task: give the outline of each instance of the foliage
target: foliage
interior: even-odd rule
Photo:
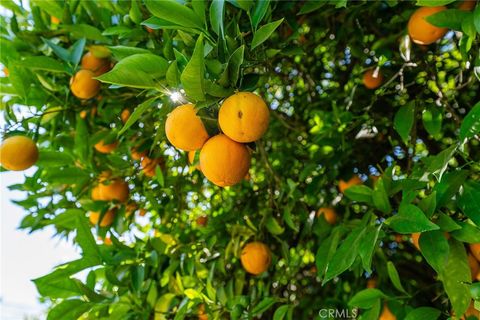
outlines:
[[[275,1],[225,0],[31,1],[29,9],[6,0],[1,3],[11,14],[1,18],[0,60],[8,69],[9,76],[0,78],[5,136],[28,132],[38,143],[41,155],[34,173],[12,189],[25,191],[28,197],[16,203],[28,212],[19,227],[33,232],[53,225],[59,236],[71,239],[81,250],[82,258],[57,267],[52,273],[34,280],[40,294],[52,303],[47,319],[179,319],[196,316],[201,304],[210,318],[313,319],[322,308],[359,308],[363,319],[377,319],[384,301],[398,318],[414,319],[463,314],[476,296],[469,274],[465,244],[480,242],[480,140],[479,57],[480,5],[471,11],[457,11],[458,1],[418,1],[418,5],[447,4],[450,9],[428,18],[431,23],[452,29],[443,39],[427,47],[414,45],[405,34],[408,18],[416,8],[414,2],[384,1]],[[220,102],[237,90],[258,92],[272,109],[269,129],[263,139],[249,145],[253,150],[250,179],[228,189],[214,186],[187,162],[187,154],[171,147],[165,138],[164,125],[167,114],[182,101],[195,103],[210,134],[219,132],[216,119]],[[99,97],[81,101],[70,93],[69,83],[87,50],[116,62],[112,70],[98,77],[103,84]],[[124,204],[93,201],[90,193],[104,170],[129,182],[131,200],[148,214],[130,214]],[[247,275],[240,265],[240,252],[245,243],[259,239],[270,247],[273,262],[268,271],[258,276]],[[114,205],[118,210],[112,227],[90,227],[86,212],[95,211],[104,213]],[[162,158],[164,166],[158,166],[151,178],[132,157],[132,149],[146,151],[152,159]],[[363,72],[378,66],[386,81],[376,90],[366,89],[361,82]],[[340,179],[345,180],[359,174],[364,183],[343,194],[336,189]],[[334,207],[338,217],[335,226],[314,215],[319,207]],[[113,154],[101,154],[92,147],[99,141],[119,143]],[[409,234],[422,231],[419,252],[409,241]],[[119,116],[125,108],[133,112],[124,125]],[[377,288],[366,289],[367,278],[377,278]],[[206,214],[206,226],[196,220]]]

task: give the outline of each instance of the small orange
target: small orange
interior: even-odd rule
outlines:
[[[128,109],[123,109],[120,116],[123,123],[126,123],[131,114],[130,110]]]
[[[79,115],[80,115],[80,118],[85,119],[87,116],[88,115],[86,110],[82,110]]]
[[[159,158],[153,159],[148,157],[144,157],[141,161],[142,170],[146,176],[151,177],[155,176],[156,172],[156,167],[159,166],[163,169],[164,167],[164,162],[163,158]]]
[[[129,189],[128,184],[124,181],[118,178],[107,181],[101,177],[100,182],[97,186],[92,189],[92,199],[95,201],[111,201],[115,200],[121,202],[127,201],[129,194]]]
[[[474,9],[476,4],[476,0],[464,0],[466,1],[462,1],[458,7],[459,10],[468,11],[470,11]]]
[[[95,76],[93,72],[89,70],[80,70],[71,78],[70,83],[70,88],[72,92],[77,98],[84,99],[88,99],[92,98],[97,95],[100,90],[100,82],[92,77]]]
[[[480,243],[474,243],[469,245],[470,250],[473,255],[477,260],[478,261],[480,261]]]
[[[373,278],[369,278],[367,281],[367,283],[366,287],[369,288],[376,288],[377,286],[377,280],[374,276]]]
[[[143,216],[142,217],[146,215],[147,211],[145,209],[141,208],[139,211],[139,216]]]
[[[172,145],[177,148],[186,151],[193,151],[201,148],[209,137],[204,125],[199,116],[197,116],[195,108],[193,104],[186,104],[175,108],[168,116],[165,125],[165,130],[167,138]]]
[[[358,175],[354,175],[351,179],[345,182],[345,181],[341,179],[338,186],[340,192],[343,193],[349,188],[353,186],[362,184],[362,181]]]
[[[25,136],[18,135],[16,136],[12,136],[4,140],[0,146],[0,162],[3,167],[8,170],[16,171],[20,171],[25,170],[29,168],[35,164],[39,156],[39,152],[35,142],[31,139]]]
[[[317,217],[320,217],[322,214],[327,223],[328,223],[332,225],[336,223],[337,219],[337,215],[334,209],[332,208],[324,207],[322,207],[318,209],[317,214],[316,212]]]
[[[137,204],[134,202],[129,202],[125,207],[125,215],[127,218],[134,214],[135,212],[138,208]]]
[[[246,146],[232,140],[225,135],[219,134],[208,140],[203,147],[200,153],[200,167],[202,172],[208,180],[217,185],[222,187],[234,185],[242,181],[248,172],[250,165],[250,154]]]
[[[99,58],[94,55],[90,52],[88,52],[82,57],[81,64],[82,69],[88,70],[92,71],[95,75],[95,76],[99,76],[109,71],[110,69],[110,60],[107,58]]]
[[[471,272],[472,280],[475,280],[477,277],[480,267],[479,263],[473,255],[469,253],[468,256],[468,262]]]
[[[204,304],[200,304],[198,308],[198,319],[201,320],[207,320],[209,319],[207,314],[205,312],[205,306]]]
[[[109,237],[105,237],[105,239],[103,239],[103,241],[104,245],[111,246],[113,244],[111,238]]]
[[[447,9],[443,6],[437,6],[435,7],[421,7],[414,12],[410,18],[407,26],[408,32],[410,37],[414,43],[424,45],[428,45],[433,43],[444,36],[448,29],[444,28],[437,27],[429,23],[426,19],[427,17]]]
[[[421,235],[421,233],[419,232],[415,233],[412,233],[411,235],[411,239],[414,246],[420,251],[419,239]]]
[[[241,262],[243,267],[247,272],[255,275],[259,275],[267,270],[271,262],[271,254],[269,249],[267,245],[261,242],[250,242],[242,249],[241,256]]]
[[[60,19],[54,16],[51,16],[51,20],[50,18],[52,24],[56,25],[60,23]]]
[[[269,120],[269,109],[263,99],[254,93],[248,92],[239,92],[226,99],[222,104],[219,111],[218,118],[220,127],[224,134],[228,136],[232,140],[243,143],[253,142],[261,138],[268,128]]]
[[[7,77],[9,76],[9,72],[8,68],[4,66],[3,68],[3,72],[6,78]]]
[[[197,217],[196,221],[197,225],[201,226],[205,226],[206,225],[208,221],[208,217],[204,215],[202,216]]]
[[[105,141],[101,140],[94,145],[94,147],[98,152],[106,154],[113,152],[116,148],[117,146],[117,142],[115,142],[108,144],[104,144],[104,142]]]
[[[364,73],[363,78],[363,83],[366,88],[371,89],[375,89],[379,87],[383,82],[383,76],[379,69],[376,73],[374,69],[369,69]]]
[[[465,317],[462,317],[461,318],[461,319],[465,319],[466,316],[467,317],[471,317],[475,318],[480,319],[480,311],[474,308],[474,302],[472,301],[469,306],[466,312],[465,313]]]
[[[380,315],[379,320],[395,320],[397,319],[395,315],[391,312],[386,303],[385,303],[383,307],[382,313]]]
[[[109,226],[113,223],[115,216],[115,210],[113,209],[109,209],[104,215],[102,219],[99,224],[100,214],[100,212],[90,212],[89,215],[89,219],[92,224],[96,226],[98,223],[100,227],[105,227]]]

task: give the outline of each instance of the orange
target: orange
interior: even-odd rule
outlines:
[[[71,78],[70,83],[70,88],[72,92],[77,98],[84,99],[88,99],[92,98],[97,95],[100,90],[100,82],[92,77],[95,76],[93,72],[89,70],[80,70]]]
[[[478,262],[475,257],[471,254],[468,254],[468,263],[471,271],[472,279],[473,280],[475,280],[477,277],[479,270],[480,267]]]
[[[8,138],[4,140],[0,146],[0,163],[5,169],[15,171],[19,171],[27,169],[34,165],[38,159],[39,155],[38,149],[34,141],[28,137],[24,136],[16,135]]]
[[[472,301],[469,306],[466,312],[465,311],[465,315],[468,319],[468,317],[477,317],[475,318],[480,319],[480,311],[474,308],[474,302]],[[466,319],[463,317],[461,317],[461,319]]]
[[[205,306],[204,304],[200,304],[198,308],[198,319],[201,320],[207,320],[209,319],[207,314],[205,312]]]
[[[380,315],[379,320],[396,320],[396,316],[391,312],[386,303],[385,303],[383,307],[382,313]]]
[[[188,155],[188,161],[191,166],[194,162],[195,161],[196,151],[189,151],[187,157]],[[200,170],[200,166],[198,164],[194,166],[194,169],[196,169]]]
[[[478,261],[480,261],[480,243],[477,243],[473,244],[469,244],[470,250],[473,255],[477,260]]]
[[[210,181],[216,185],[222,187],[234,185],[242,181],[248,172],[250,165],[250,154],[246,146],[232,140],[225,135],[219,134],[208,140],[203,147],[200,153],[200,167],[202,172],[206,177]]]
[[[115,150],[115,149],[117,146],[117,142],[115,142],[108,144],[104,144],[104,141],[102,140],[100,141],[94,145],[94,147],[98,152],[106,154],[110,153]]]
[[[375,278],[371,278],[367,280],[367,284],[366,287],[369,288],[376,288],[377,286],[377,279]]]
[[[123,109],[120,116],[123,123],[126,123],[131,114],[130,110],[126,109]]]
[[[80,118],[85,119],[87,116],[87,111],[86,110],[82,110],[80,113]]]
[[[206,216],[199,216],[196,220],[197,225],[201,226],[205,226],[206,225],[208,221],[208,217]]]
[[[411,239],[414,246],[420,251],[419,239],[421,234],[422,233],[418,232],[416,233],[412,233],[411,235]]]
[[[8,68],[4,66],[3,68],[3,72],[6,78],[7,77],[9,76],[9,72]]]
[[[156,168],[158,164],[163,170],[164,165],[164,161],[163,158],[160,158],[152,159],[148,157],[144,157],[141,161],[142,170],[146,176],[151,177],[155,176],[156,172]]]
[[[147,26],[145,26],[146,31],[149,33],[153,33],[155,31],[153,29]]]
[[[111,237],[106,237],[103,242],[104,242],[105,245],[110,246],[113,244],[111,239],[109,238]]]
[[[88,52],[82,57],[81,64],[82,69],[88,70],[92,71],[95,75],[95,76],[99,76],[109,71],[110,69],[110,60],[107,58],[99,58],[93,55],[91,52]]]
[[[92,189],[92,199],[95,201],[111,201],[115,200],[120,202],[124,202],[128,199],[129,193],[129,189],[128,184],[124,181],[120,179],[113,179],[106,182],[104,178],[100,178],[100,182],[97,186]]]
[[[266,104],[262,98],[255,94],[250,92],[240,92],[231,96],[224,101],[220,108],[218,118],[220,127],[224,134],[233,140],[239,142],[246,143],[255,141],[261,138],[268,128],[269,120],[269,110]]]
[[[92,224],[96,226],[98,223],[100,227],[105,227],[109,226],[113,223],[115,216],[115,210],[113,209],[109,209],[104,215],[102,219],[99,224],[100,214],[100,212],[90,212],[89,215],[89,219]]]
[[[167,138],[172,145],[177,148],[186,151],[193,151],[201,148],[209,137],[207,132],[201,119],[197,116],[195,108],[193,104],[186,104],[175,108],[168,116],[165,125],[165,130]]]
[[[437,27],[429,23],[425,18],[429,16],[447,9],[443,6],[438,6],[436,7],[421,7],[414,12],[410,18],[407,27],[409,35],[413,42],[417,44],[424,45],[428,45],[436,41],[444,36],[447,31],[447,28],[443,28]]]
[[[351,179],[345,182],[345,181],[341,179],[338,186],[340,192],[343,193],[349,188],[355,185],[359,185],[362,184],[362,181],[359,176],[355,175],[351,178]]]
[[[135,213],[135,212],[138,208],[137,204],[133,202],[129,202],[125,207],[125,215],[126,217],[130,217],[131,215]]]
[[[247,272],[255,275],[259,275],[267,270],[271,262],[271,254],[269,249],[267,245],[261,242],[250,242],[242,249],[241,256],[241,262],[243,267]]]
[[[147,156],[148,152],[146,150],[141,152],[136,149],[137,148],[132,148],[131,151],[131,155],[132,159],[136,160],[140,160],[144,157]]]
[[[54,16],[51,16],[51,23],[54,24],[58,24],[60,23],[60,19]]]
[[[375,89],[379,87],[383,82],[383,77],[382,73],[378,70],[379,71],[375,72],[375,69],[370,69],[365,72],[363,76],[363,83],[366,88],[371,89]]]
[[[475,8],[476,0],[466,0],[462,2],[458,7],[459,10],[470,11],[474,8]]]
[[[323,216],[327,222],[328,223],[332,225],[336,223],[337,219],[337,215],[334,209],[332,208],[325,207],[321,207],[317,212],[317,217]]]
[[[142,208],[142,209],[139,210],[139,216],[143,216],[142,217],[146,215],[147,211],[146,210]]]

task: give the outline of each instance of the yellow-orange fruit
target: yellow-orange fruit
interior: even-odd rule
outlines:
[[[202,172],[208,180],[217,185],[222,187],[234,185],[242,181],[248,172],[250,165],[250,154],[246,146],[232,140],[225,135],[219,134],[208,140],[203,147],[200,153],[200,167]]]
[[[148,157],[144,157],[141,161],[142,170],[146,176],[151,177],[155,176],[156,172],[156,168],[158,164],[163,170],[164,165],[164,161],[163,158],[159,158],[153,159]]]
[[[132,148],[131,151],[131,155],[132,159],[137,160],[141,160],[142,158],[147,156],[148,152],[146,150],[139,152],[136,148]]]
[[[477,277],[479,270],[480,267],[478,262],[475,257],[471,254],[468,254],[468,262],[471,272],[472,280],[475,280]]]
[[[269,110],[266,104],[262,98],[255,94],[250,92],[240,92],[231,96],[224,101],[220,108],[218,118],[220,127],[224,134],[235,141],[243,143],[253,142],[261,138],[268,128],[269,120]]]
[[[3,70],[4,75],[5,73],[5,77],[8,77],[9,75],[9,71],[7,67],[4,67]]]
[[[459,10],[467,11],[471,11],[474,7],[475,9],[476,1],[477,0],[464,0],[466,1],[462,1],[460,5],[458,7]]]
[[[109,71],[110,69],[110,60],[107,58],[99,58],[95,56],[90,52],[87,52],[82,58],[81,63],[81,67],[84,69],[92,71],[95,75],[95,76],[99,76]]]
[[[391,312],[386,303],[385,303],[383,307],[382,313],[380,315],[379,320],[396,320],[396,316]]]
[[[412,233],[411,235],[411,239],[414,246],[420,251],[419,239],[421,235],[421,233],[419,232],[415,233]]]
[[[106,212],[102,218],[102,219],[99,223],[100,216],[100,212],[90,212],[89,215],[89,219],[92,224],[95,225],[99,224],[100,227],[105,227],[109,226],[113,223],[115,216],[115,209],[111,209]]]
[[[147,26],[145,26],[146,31],[149,33],[153,33],[155,31],[153,29]]]
[[[447,31],[447,28],[443,28],[437,27],[429,23],[426,19],[427,17],[447,9],[443,6],[438,6],[436,7],[421,7],[414,12],[410,18],[407,27],[409,35],[413,42],[423,45],[428,45],[436,41],[444,36]]]
[[[168,116],[165,125],[165,130],[167,138],[172,145],[177,148],[186,151],[192,151],[200,149],[202,147],[209,137],[202,121],[197,115],[194,105],[190,104],[186,104],[175,108]]]
[[[92,77],[95,76],[93,72],[89,70],[80,70],[71,78],[70,83],[70,88],[73,94],[77,97],[81,99],[88,99],[92,98],[97,95],[100,90],[100,82]]]
[[[131,114],[130,110],[128,109],[123,109],[121,113],[121,116],[120,116],[123,123],[126,123]]]
[[[365,87],[369,89],[375,89],[379,87],[383,82],[383,77],[382,73],[378,70],[376,73],[374,69],[370,69],[365,72],[362,80]]]
[[[377,286],[377,279],[375,278],[371,278],[367,280],[367,284],[366,287],[369,288],[376,288]]]
[[[320,217],[322,214],[327,223],[328,223],[332,225],[336,223],[337,219],[337,215],[334,209],[332,208],[324,207],[322,207],[318,209],[317,214],[316,212],[317,217]]]
[[[269,249],[267,245],[261,242],[250,242],[242,249],[241,256],[241,262],[243,267],[247,272],[255,275],[259,275],[267,270],[271,262],[271,254]]]
[[[188,161],[191,166],[194,163],[196,154],[196,151],[189,151],[187,157],[188,157]],[[196,164],[194,167],[194,169],[201,170],[200,167],[200,165]]]
[[[343,193],[349,188],[353,186],[362,184],[362,181],[359,176],[355,175],[352,178],[347,181],[345,181],[341,179],[338,186],[340,192]]]
[[[196,221],[197,225],[201,226],[205,226],[206,225],[208,221],[208,217],[206,216],[201,216],[197,217]]]
[[[472,301],[469,306],[466,312],[465,313],[464,317],[461,317],[462,320],[469,317],[475,317],[478,319],[480,319],[480,311],[474,308],[474,302]]]
[[[205,306],[204,304],[200,304],[198,308],[198,319],[201,320],[207,320],[209,319],[207,314],[205,312]]]
[[[469,245],[470,250],[473,255],[477,260],[478,261],[480,261],[480,243],[474,243]]]
[[[115,200],[121,202],[127,201],[129,195],[129,191],[128,184],[124,181],[120,179],[115,179],[107,181],[101,179],[100,183],[92,189],[92,199],[95,201],[111,201]]]
[[[4,140],[0,146],[0,163],[5,169],[15,171],[19,171],[27,169],[34,165],[38,159],[39,155],[38,149],[34,141],[28,137],[24,136],[16,135],[18,136],[12,136]]]
[[[125,207],[125,215],[127,218],[131,216],[131,215],[135,213],[135,212],[138,208],[137,204],[133,202],[129,202]]]
[[[139,210],[139,216],[145,216],[147,212],[146,210],[142,208],[142,209]]]
[[[51,23],[54,24],[58,24],[60,23],[60,19],[54,16],[51,16]]]
[[[104,144],[104,141],[102,140],[100,141],[94,145],[94,147],[98,152],[106,154],[110,153],[115,150],[115,149],[117,146],[117,142],[115,142],[108,144]]]
[[[87,116],[87,112],[86,110],[82,110],[79,115],[80,115],[80,118],[85,119]]]

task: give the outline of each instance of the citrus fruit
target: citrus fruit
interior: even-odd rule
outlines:
[[[19,171],[27,169],[34,165],[38,159],[39,155],[38,149],[34,141],[28,137],[24,136],[16,135],[18,136],[12,136],[4,140],[0,146],[0,163],[5,169],[15,171]]]
[[[322,214],[327,223],[328,223],[332,225],[336,223],[337,219],[337,215],[334,209],[326,207],[321,207],[317,212],[317,217],[320,217]]]
[[[70,88],[72,92],[77,98],[84,99],[89,99],[97,95],[100,90],[100,82],[92,77],[95,76],[93,72],[89,70],[80,70],[71,78],[70,83]]]
[[[370,69],[365,72],[363,76],[363,80],[362,80],[365,87],[369,89],[375,89],[379,87],[383,82],[383,77],[382,73],[378,70],[379,71],[375,72],[375,69]]]
[[[469,245],[470,250],[473,255],[477,260],[478,261],[480,261],[480,243],[474,243]]]
[[[338,186],[340,192],[343,193],[349,188],[355,185],[359,185],[362,184],[362,181],[359,176],[355,175],[352,178],[347,181],[345,181],[341,179]]]
[[[241,257],[241,262],[243,267],[247,272],[255,275],[259,275],[267,270],[271,262],[271,254],[269,249],[267,245],[261,242],[250,242],[242,248]]]
[[[206,216],[199,216],[196,220],[197,225],[201,226],[205,226],[206,225],[208,221],[208,217]]]
[[[103,140],[101,140],[94,145],[94,147],[98,152],[106,154],[110,153],[115,150],[115,149],[117,146],[117,142],[114,142],[109,144],[105,144]]]
[[[92,199],[95,201],[111,201],[115,200],[120,202],[124,202],[128,199],[129,193],[129,189],[128,184],[124,181],[118,178],[107,181],[105,178],[100,178],[100,182],[97,186],[92,189]]]
[[[208,140],[203,147],[200,153],[200,167],[202,172],[206,177],[210,181],[216,185],[222,187],[234,185],[242,181],[248,172],[250,165],[250,154],[246,146],[232,140],[225,135],[219,134]]]
[[[459,10],[470,11],[474,8],[475,8],[476,2],[476,0],[464,0],[466,1],[462,1],[458,7]]]
[[[477,277],[479,270],[480,267],[478,262],[475,257],[471,254],[468,254],[468,263],[471,271],[472,279],[473,280],[475,280]]]
[[[109,71],[110,69],[110,60],[107,58],[101,58],[97,57],[93,54],[90,52],[88,52],[82,57],[81,64],[82,69],[88,70],[92,71],[95,75],[95,76],[99,76]]]
[[[141,161],[142,170],[146,176],[151,177],[155,176],[156,172],[156,168],[158,164],[163,170],[164,165],[164,161],[163,158],[159,158],[153,159],[148,157],[144,157]]]
[[[123,123],[126,123],[131,114],[130,110],[128,109],[123,109],[120,116]]]
[[[396,320],[396,316],[391,312],[386,303],[385,303],[383,307],[382,313],[380,315],[379,320]]]
[[[131,152],[132,159],[136,160],[140,160],[148,155],[148,152],[146,150],[142,151],[138,151],[138,149],[137,148],[133,148],[132,147]]]
[[[243,143],[253,142],[261,138],[268,128],[269,120],[269,110],[266,104],[262,98],[255,94],[250,92],[240,92],[231,96],[224,101],[220,108],[218,118],[220,127],[224,134],[235,141]]]
[[[208,134],[201,119],[197,115],[194,105],[190,104],[186,104],[175,108],[168,116],[165,125],[165,130],[167,138],[172,145],[177,148],[186,151],[192,151],[200,149],[208,138]]]
[[[420,251],[419,239],[421,234],[422,233],[418,232],[416,233],[412,233],[411,235],[411,239],[414,246]]]
[[[99,223],[100,217],[100,212],[90,212],[89,215],[89,219],[92,224],[95,225],[99,224],[100,227],[105,227],[109,226],[113,223],[115,216],[115,210],[113,209],[109,209],[103,216],[101,221]]]
[[[443,6],[437,6],[435,7],[421,7],[414,12],[411,16],[408,23],[407,30],[408,28],[408,33],[413,42],[419,44],[423,45],[427,45],[433,43],[444,36],[447,31],[447,28],[443,28],[437,27],[433,25],[426,20],[427,17],[447,9]]]

